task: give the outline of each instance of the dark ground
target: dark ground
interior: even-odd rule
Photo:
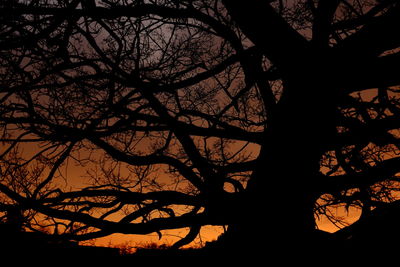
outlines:
[[[285,242],[279,245],[266,242],[259,243],[255,241],[250,244],[233,240],[224,240],[220,242],[208,243],[203,249],[140,249],[135,253],[128,255],[120,255],[118,248],[81,246],[71,242],[61,242],[41,233],[16,232],[4,225],[0,225],[0,260],[0,267],[5,266],[20,265],[19,263],[41,263],[38,265],[50,266],[63,265],[83,266],[87,264],[105,266],[105,262],[113,262],[113,266],[156,266],[172,264],[186,266],[209,265],[213,266],[217,263],[223,263],[222,267],[231,262],[234,266],[340,266],[390,266],[384,263],[389,261],[392,266],[400,266],[400,234],[391,229],[390,234],[379,232],[375,234],[364,233],[356,238],[345,240],[316,241],[315,238]],[[1,262],[9,262],[5,265]]]

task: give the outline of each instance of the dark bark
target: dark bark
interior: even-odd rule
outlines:
[[[240,240],[236,244],[256,243],[258,239],[276,245],[276,253],[290,247],[294,250],[307,239],[319,239],[315,226],[314,213],[314,204],[319,195],[318,180],[320,158],[330,139],[335,134],[335,109],[334,102],[337,97],[333,88],[329,81],[333,80],[335,65],[329,54],[321,47],[310,52],[308,44],[283,21],[274,16],[274,11],[266,4],[254,1],[245,8],[238,3],[225,1],[226,6],[248,37],[280,68],[285,88],[284,94],[269,118],[268,123],[268,128],[265,135],[257,165],[246,189],[246,198],[241,208],[245,214],[237,222],[230,226],[225,242],[234,242],[231,240]],[[253,14],[259,12],[272,15],[269,17],[256,15],[257,20],[244,20],[246,12]],[[319,38],[326,39],[325,29],[316,29]],[[333,12],[337,4],[325,8],[327,12]],[[301,60],[305,55],[308,60]]]
[[[290,249],[293,253],[301,247],[309,246],[309,250],[316,249],[321,240],[328,242],[328,236],[321,236],[316,229],[314,214],[314,204],[320,194],[319,179],[320,160],[323,152],[334,133],[335,110],[328,100],[331,91],[313,78],[303,75],[301,79],[296,78],[287,82],[287,93],[279,104],[266,132],[257,165],[246,189],[244,199],[240,208],[242,212],[237,222],[230,225],[227,233],[221,242],[230,249],[237,247],[244,249],[242,244],[254,244],[261,241],[266,246],[273,244],[270,254],[281,253]],[[307,95],[307,90],[314,96]],[[326,77],[327,73],[320,76]]]

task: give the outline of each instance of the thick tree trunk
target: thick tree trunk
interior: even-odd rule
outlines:
[[[256,254],[269,252],[272,257],[288,251],[292,253],[302,251],[310,244],[309,250],[313,250],[312,243],[320,242],[320,235],[316,232],[313,208],[315,202],[319,195],[316,187],[320,165],[320,160],[324,145],[334,131],[333,119],[334,115],[333,108],[323,99],[328,99],[328,95],[322,96],[326,92],[314,94],[318,90],[322,90],[314,84],[312,85],[300,82],[287,85],[288,94],[282,101],[276,116],[269,124],[259,158],[259,162],[246,189],[246,195],[241,207],[242,215],[238,221],[229,226],[229,230],[222,239],[225,247],[231,249],[247,250],[250,254],[253,250]]]
[[[259,1],[251,1],[244,3],[232,1],[223,1],[229,12],[249,39],[276,65],[282,75],[285,89],[272,117],[268,117],[268,127],[262,147],[258,165],[251,178],[246,189],[246,195],[240,206],[242,217],[230,226],[225,238],[230,247],[237,245],[243,247],[258,246],[257,241],[276,246],[267,250],[279,255],[279,251],[288,249],[295,250],[309,242],[315,229],[315,224],[313,210],[315,201],[318,196],[317,180],[319,171],[319,162],[325,145],[335,131],[334,119],[335,115],[333,89],[328,87],[332,84],[329,79],[334,77],[334,58],[330,57],[321,46],[321,51],[305,40],[282,19],[278,16],[267,2]]]

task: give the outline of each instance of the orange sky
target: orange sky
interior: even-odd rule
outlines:
[[[178,230],[170,231],[165,231],[161,241],[156,233],[145,236],[139,235],[128,235],[116,234],[96,240],[94,244],[105,246],[112,245],[127,244],[131,246],[135,246],[152,242],[167,244],[173,244],[180,237],[184,237],[188,230],[189,229],[180,229]],[[61,183],[65,183],[60,187],[67,186],[73,186],[76,190],[90,185],[86,172],[90,166],[79,166],[79,160],[69,159],[61,169],[61,173],[66,179],[60,179]],[[197,238],[193,244],[198,245],[202,242],[204,243],[208,241],[214,240],[224,231],[222,227],[215,227],[207,226],[202,228],[201,233],[201,239]],[[359,211],[355,210],[354,208],[347,211],[343,208],[338,208],[335,213],[347,219],[349,223],[357,219],[359,215]],[[322,216],[317,222],[319,229],[330,232],[338,230],[334,225]],[[37,146],[27,143],[29,144],[24,144],[23,151],[26,156],[33,155],[38,152]],[[252,157],[256,157],[258,153],[255,146],[249,146],[248,151],[253,153]],[[365,96],[370,97],[374,94],[370,89]],[[234,146],[234,149],[240,149],[240,145]],[[85,156],[83,151],[82,158],[86,157]],[[0,152],[5,148],[0,148]]]
[[[165,244],[170,245],[179,240],[179,237],[184,237],[189,229],[179,229],[175,230],[163,231],[163,238],[160,240],[157,234],[144,235],[133,235],[115,234],[95,240],[93,244],[100,246],[124,246],[131,247],[142,246],[150,243]],[[200,233],[201,237],[196,238],[196,240],[189,244],[187,247],[204,245],[208,241],[214,241],[218,236],[224,232],[223,227],[211,226],[204,226]],[[325,218],[316,221],[319,229],[328,232],[334,232],[339,229]],[[338,210],[338,214],[347,218],[348,222],[351,223],[358,219],[359,213],[355,209],[351,209],[348,213],[344,209]]]
[[[158,234],[154,233],[149,235],[134,235],[116,234],[101,238],[94,241],[83,242],[89,244],[93,244],[101,246],[121,246],[134,247],[144,245],[151,243],[165,244],[170,245],[177,241],[180,237],[184,237],[188,231],[188,229],[180,229],[174,230],[163,231],[163,236],[160,241]],[[64,182],[74,186],[76,190],[83,187],[89,186],[89,179],[85,175],[87,167],[78,166],[76,160],[70,159],[69,160],[66,165],[61,168],[62,175],[68,178]],[[190,244],[190,246],[198,246],[203,245],[208,241],[215,240],[220,234],[224,232],[224,227],[206,226],[201,229],[200,236],[195,241]],[[350,223],[358,218],[359,214],[354,208],[349,210],[348,212],[343,208],[338,208],[335,213],[346,218],[347,218]],[[317,222],[319,229],[330,232],[338,230],[334,225],[325,218],[321,217]],[[26,145],[24,148],[25,155],[34,154],[38,150],[32,146]]]

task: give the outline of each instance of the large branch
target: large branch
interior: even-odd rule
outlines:
[[[351,93],[351,92],[374,88],[396,86],[400,85],[400,72],[399,68],[400,62],[400,53],[390,55],[367,60],[367,59],[360,60],[349,64],[342,64],[343,68],[342,77],[338,77],[335,82],[337,82],[339,88],[345,88],[347,92]]]
[[[400,211],[400,200],[395,201],[390,203],[382,203],[369,213],[368,216],[363,216],[358,220],[349,226],[341,229],[334,233],[334,238],[343,239],[341,240],[350,239],[365,238],[369,238],[369,240],[373,240],[373,235],[376,239],[376,234],[382,235],[382,231],[389,235],[392,230],[396,231],[396,227],[398,227],[398,215]],[[387,237],[382,236],[381,236],[383,241]]]
[[[342,118],[340,125],[350,129],[345,132],[337,134],[336,138],[333,141],[331,145],[333,146],[328,149],[333,149],[338,146],[343,147],[343,146],[364,143],[368,144],[370,142],[381,145],[390,144],[396,144],[400,142],[400,140],[397,139],[388,131],[393,130],[400,129],[400,118],[394,115],[386,118],[372,120],[367,123],[363,123],[357,119],[347,118]]]
[[[335,12],[341,1],[339,0],[321,0],[318,2],[318,6],[315,10],[314,15],[314,21],[312,31],[312,39],[313,43],[317,45],[317,47],[328,47],[329,43],[329,37],[332,30],[331,26],[332,20],[333,22]]]
[[[163,230],[184,228],[185,227],[190,227],[194,225],[208,225],[206,224],[220,225],[224,223],[220,218],[214,218],[209,216],[205,213],[194,214],[190,215],[184,215],[176,217],[160,218],[156,218],[143,223],[119,222],[110,221],[94,217],[88,214],[63,210],[54,209],[43,205],[39,205],[34,202],[28,201],[25,202],[26,206],[31,208],[44,214],[55,218],[78,222],[85,224],[89,226],[103,230],[107,232],[130,234],[147,234]]]
[[[39,201],[39,203],[54,205],[69,205],[69,201],[73,199],[80,198],[105,197],[114,197],[120,202],[131,204],[135,204],[140,203],[144,201],[149,200],[160,202],[164,205],[176,204],[185,205],[201,206],[202,203],[199,197],[185,194],[175,191],[159,191],[143,193],[137,192],[124,191],[112,189],[90,189],[92,190],[87,190],[64,192],[60,192],[54,197],[47,197]]]
[[[373,185],[373,184],[387,180],[393,177],[396,173],[400,172],[400,157],[396,157],[384,161],[376,165],[365,171],[353,174],[348,174],[336,176],[333,176],[322,178],[323,180],[320,185],[321,193],[330,193],[339,192],[345,190]]]
[[[400,5],[398,2],[393,4],[392,8],[388,12],[376,19],[369,21],[369,23],[363,26],[360,30],[344,40],[336,46],[336,49],[343,53],[351,58],[356,58],[361,59],[375,57],[379,55],[383,52],[400,46],[400,35],[398,34],[400,27]]]
[[[52,217],[83,223],[89,226],[113,233],[134,234],[148,234],[162,230],[177,229],[194,226],[195,225],[221,225],[225,223],[221,218],[213,218],[204,213],[189,215],[185,215],[177,217],[160,218],[156,218],[144,223],[125,223],[109,221],[93,217],[87,214],[73,212],[66,210],[58,210],[42,206],[34,206],[35,210]]]
[[[23,209],[32,209],[51,217],[61,219],[82,223],[88,226],[100,229],[100,232],[94,233],[91,238],[102,236],[111,233],[140,234],[147,234],[169,229],[175,229],[200,225],[221,225],[229,223],[221,216],[210,216],[205,212],[197,214],[185,214],[181,216],[164,218],[156,218],[143,223],[132,223],[129,221],[126,222],[122,220],[116,222],[94,217],[88,214],[79,212],[75,212],[65,209],[57,209],[44,205],[45,201],[40,201],[24,197],[4,185],[0,183],[0,191],[19,203]],[[57,201],[74,197],[90,196],[94,195],[111,196],[121,195],[129,201],[130,198],[137,200],[155,199],[156,198],[167,203],[174,199],[180,201],[183,195],[176,192],[155,192],[144,194],[134,194],[118,192],[111,190],[100,191],[98,190],[87,190],[87,191],[64,193],[60,194],[58,199],[57,197],[52,199]],[[196,200],[194,204],[199,204]],[[184,195],[185,200],[187,195]]]
[[[229,13],[234,20],[249,39],[275,64],[284,70],[295,71],[305,59],[308,52],[309,42],[289,25],[268,3],[268,1],[257,0],[239,1],[224,0],[223,2]]]
[[[336,80],[336,86],[340,88],[344,88],[349,92],[380,87],[395,86],[400,84],[400,78],[398,67],[400,60],[399,55],[379,56],[386,51],[400,47],[400,35],[398,34],[400,27],[400,4],[395,1],[388,1],[387,5],[391,5],[390,9],[382,15],[370,18],[365,23],[362,28],[339,43],[332,50],[338,60],[337,67],[341,69],[341,74]]]

